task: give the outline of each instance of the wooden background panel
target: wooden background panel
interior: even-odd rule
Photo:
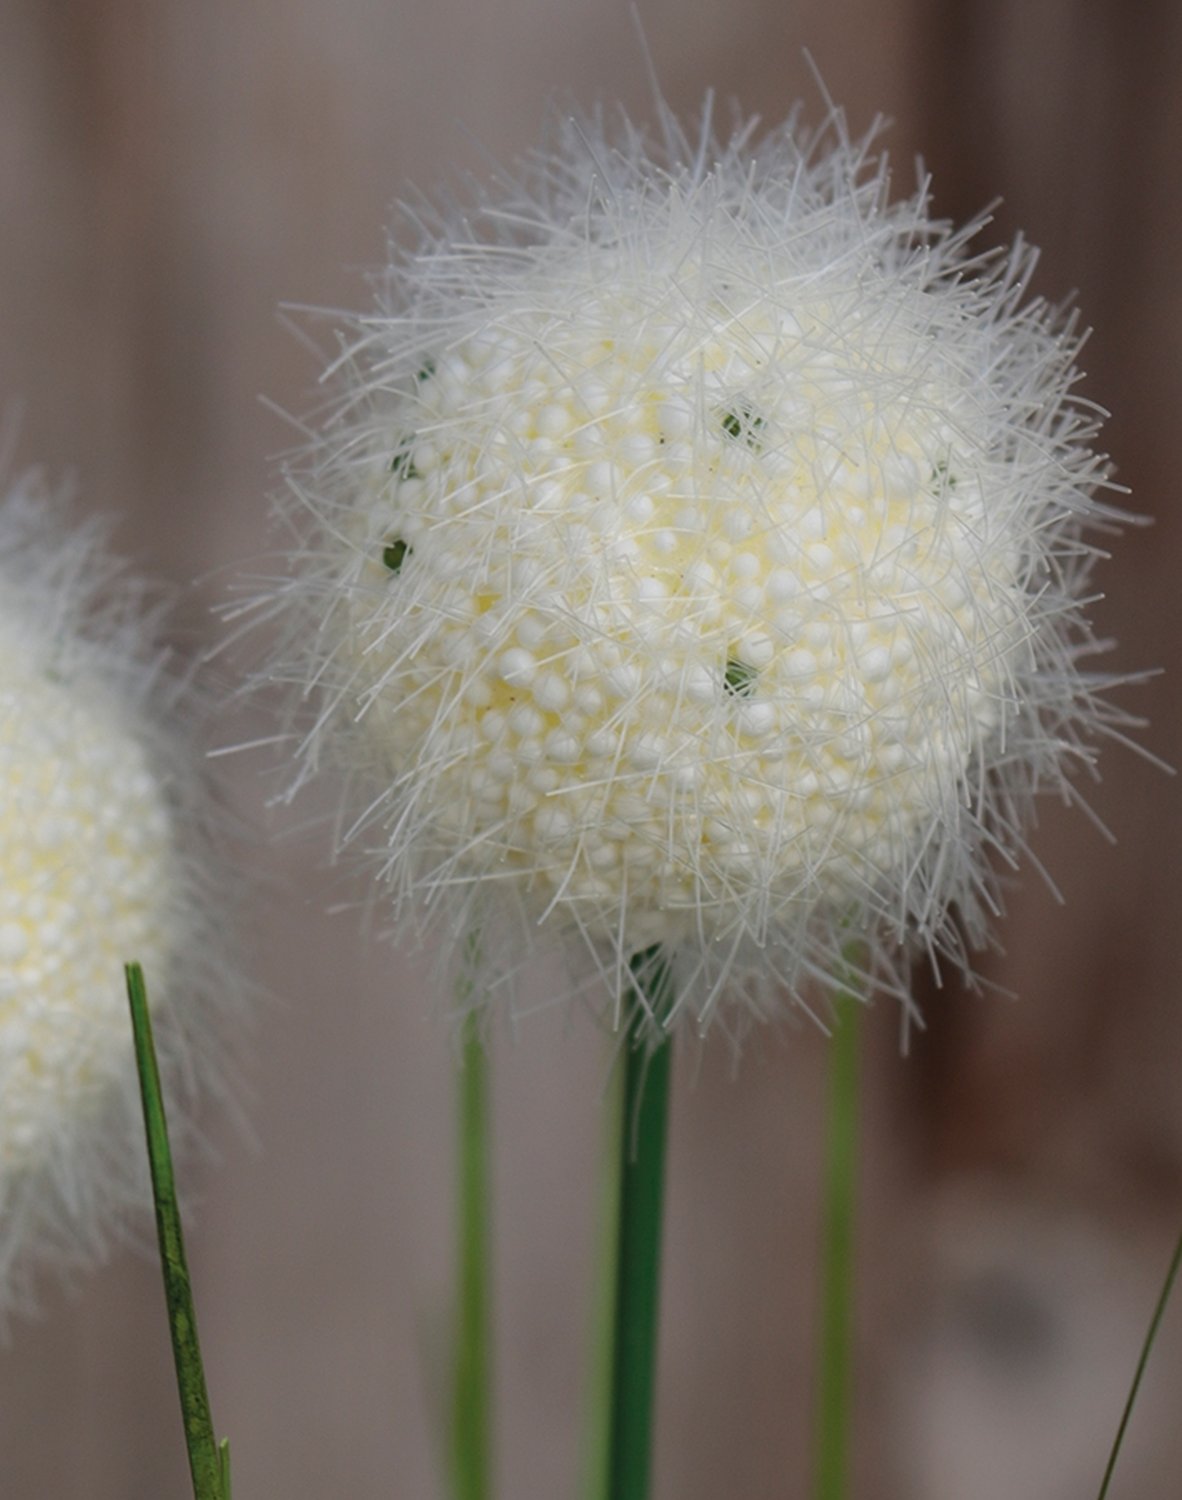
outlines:
[[[940,1011],[924,1064],[930,1085],[926,1143],[934,1167],[932,1219],[938,1230],[925,1329],[918,1426],[900,1428],[921,1493],[933,1493],[954,1460],[970,1478],[959,1495],[1089,1493],[1177,1227],[1182,1128],[1177,1062],[1182,1053],[1178,927],[1178,784],[1117,749],[1087,798],[1119,840],[1109,849],[1078,814],[1046,808],[1034,843],[1067,905],[1035,878],[1022,882],[1001,932],[1007,956],[990,967],[1020,1003],[971,1003]],[[926,92],[932,112],[929,157],[946,207],[958,216],[995,191],[1005,195],[996,220],[1003,237],[1020,228],[1044,249],[1038,288],[1056,300],[1073,290],[1090,338],[1084,394],[1113,410],[1104,436],[1135,509],[1154,523],[1125,535],[1099,575],[1098,631],[1120,641],[1109,665],[1118,672],[1162,664],[1168,677],[1125,694],[1124,701],[1153,718],[1142,742],[1178,764],[1178,695],[1169,683],[1181,624],[1176,577],[1179,547],[1171,413],[1182,394],[1182,307],[1175,270],[1182,247],[1182,212],[1171,186],[1182,129],[1176,81],[1182,68],[1182,26],[1175,6],[1150,4],[1133,11],[1105,3],[973,4],[931,6],[924,25]],[[1182,1353],[1176,1329],[1161,1346],[1117,1492],[1169,1496],[1177,1485],[1182,1446],[1167,1413]]]
[[[6,0],[0,21],[0,404],[24,401],[18,458],[78,473],[82,504],[118,515],[120,544],[146,569],[186,585],[182,634],[198,647],[216,637],[209,609],[240,575],[267,571],[266,498],[288,430],[258,396],[296,413],[307,408],[317,365],[276,314],[280,302],[358,306],[382,250],[388,203],[404,188],[529,147],[555,90],[647,108],[645,69],[625,5],[576,0],[559,9],[540,0],[210,4]],[[901,1063],[889,1007],[874,1011],[867,1068],[859,1477],[864,1495],[969,1498],[1003,1450],[1010,1497],[1075,1493],[1096,1464],[1163,1251],[1179,1173],[1176,793],[1159,774],[1114,753],[1093,801],[1122,835],[1111,852],[1079,817],[1046,816],[1036,848],[1071,897],[1060,911],[1029,877],[1014,900],[996,976],[1023,1000],[930,997],[931,1031]],[[270,990],[251,1047],[257,1151],[217,1120],[192,1249],[219,1423],[233,1434],[240,1494],[439,1494],[437,1401],[448,1257],[450,1052],[424,966],[366,945],[351,917],[322,914],[355,888],[320,869],[324,840],[287,838],[253,856],[259,904],[248,925],[252,974]],[[774,122],[798,95],[821,111],[800,47],[807,45],[857,131],[884,110],[902,185],[920,148],[935,172],[937,207],[961,218],[1002,192],[998,234],[1021,227],[1047,250],[1041,284],[1055,298],[1076,286],[1094,337],[1087,391],[1116,409],[1108,440],[1155,529],[1126,538],[1105,575],[1104,627],[1122,637],[1121,668],[1168,661],[1179,635],[1171,414],[1179,408],[1179,220],[1170,171],[1177,144],[1178,34],[1171,7],[1047,1],[997,4],[652,0],[640,7],[663,88],[677,108],[692,112],[708,84]],[[821,1040],[804,1032],[755,1042],[735,1075],[721,1049],[683,1058],[674,1125],[658,1494],[682,1499],[805,1494]],[[538,1498],[573,1493],[604,1047],[586,1021],[549,1015],[496,1039],[503,1493]],[[0,1453],[12,1493],[150,1500],[185,1490],[155,1267],[126,1255],[27,1325],[0,1359]],[[1149,1404],[1131,1494],[1175,1494],[1174,1423]],[[251,759],[229,762],[236,806],[257,827],[272,783]],[[1175,694],[1144,689],[1155,748],[1178,761]],[[257,727],[227,718],[223,740]]]

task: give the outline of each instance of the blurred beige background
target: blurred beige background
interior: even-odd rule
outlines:
[[[399,191],[528,147],[555,92],[651,110],[641,52],[623,0],[242,0],[0,1],[0,412],[24,408],[17,459],[77,474],[84,504],[119,516],[119,544],[144,569],[188,586],[182,634],[203,646],[218,632],[210,611],[235,577],[267,570],[266,498],[288,430],[259,397],[304,410],[318,368],[276,313],[279,302],[359,306]],[[893,1008],[878,1004],[867,1029],[857,1485],[865,1500],[1068,1500],[1093,1493],[1182,1208],[1179,784],[1116,750],[1091,800],[1120,838],[1110,849],[1083,817],[1047,808],[1035,847],[1068,898],[1061,910],[1029,870],[989,973],[1021,998],[928,994],[929,1030],[901,1060]],[[245,923],[251,975],[271,992],[247,1053],[257,1148],[225,1121],[206,1122],[221,1163],[197,1173],[201,1204],[191,1248],[217,1423],[233,1440],[236,1496],[440,1497],[438,1395],[448,1300],[452,1057],[421,963],[367,945],[351,915],[325,915],[351,888],[321,868],[323,838],[266,844],[262,763],[227,762],[236,806],[260,833],[257,906]],[[1154,719],[1145,743],[1182,763],[1175,663],[1182,634],[1177,458],[1182,322],[1182,12],[1164,0],[638,0],[659,78],[673,106],[692,114],[708,85],[775,122],[799,95],[822,112],[803,47],[860,132],[883,110],[902,188],[920,150],[934,173],[936,209],[962,218],[1000,194],[998,237],[1020,228],[1046,251],[1040,288],[1057,299],[1075,288],[1090,324],[1087,394],[1114,410],[1106,440],[1152,529],[1126,535],[1102,578],[1101,628],[1122,641],[1113,665],[1172,669],[1130,699]],[[682,1056],[673,1121],[657,1500],[792,1500],[807,1493],[822,1039],[804,1029],[755,1039],[737,1068],[721,1047]],[[604,1044],[585,1018],[544,1013],[497,1037],[495,1073],[501,1496],[557,1500],[575,1495]],[[95,1500],[167,1500],[187,1487],[156,1266],[126,1253],[69,1297],[58,1292],[0,1355],[0,1494]],[[1176,1496],[1182,1486],[1182,1307],[1174,1306],[1111,1498]]]

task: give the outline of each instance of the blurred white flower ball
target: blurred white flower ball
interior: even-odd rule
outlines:
[[[691,140],[666,115],[659,147],[629,127],[570,121],[514,181],[493,183],[471,206],[414,207],[410,244],[395,246],[376,312],[356,318],[333,369],[340,395],[288,481],[315,523],[275,604],[288,615],[287,670],[317,695],[318,715],[301,744],[298,785],[329,755],[354,773],[345,837],[378,857],[399,917],[480,925],[509,963],[548,937],[579,936],[611,979],[655,943],[674,959],[682,1010],[702,1022],[731,995],[739,1017],[774,1010],[813,976],[833,973],[851,936],[865,938],[876,976],[900,975],[914,947],[961,956],[998,904],[989,848],[1011,863],[1032,792],[1059,789],[1113,714],[1079,664],[1095,648],[1080,614],[1092,555],[1083,527],[1115,513],[1095,500],[1108,471],[1093,447],[1096,411],[1073,397],[1079,340],[1069,321],[1024,291],[1034,253],[976,256],[964,232],[931,217],[925,192],[892,202],[885,160],[847,137],[840,114],[812,137],[791,121],[756,144],[751,124],[720,140],[707,118]]]
[[[143,1220],[151,1202],[123,965],[133,959],[143,962],[153,1003],[175,1137],[189,1134],[187,1114],[196,1085],[207,1086],[218,1043],[210,1028],[211,971],[223,946],[214,939],[203,784],[187,742],[187,691],[170,677],[142,586],[128,579],[107,554],[101,527],[74,524],[62,501],[30,474],[0,500],[0,1027],[0,1322],[34,1300],[39,1268],[47,1260],[70,1270],[98,1256],[135,1209]]]

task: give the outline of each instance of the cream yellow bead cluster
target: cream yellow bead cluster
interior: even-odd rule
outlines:
[[[158,781],[120,705],[88,681],[56,681],[47,663],[30,662],[29,624],[0,617],[0,777],[4,812],[0,854],[0,1174],[8,1175],[38,1164],[69,1113],[101,1108],[104,1090],[129,1074],[129,1023],[122,965],[132,957],[142,961],[148,974],[163,975],[170,964],[168,915],[174,898],[173,831]]]
[[[671,940],[705,921],[717,937],[742,924],[760,934],[777,907],[872,885],[910,851],[916,828],[960,794],[970,756],[1002,719],[1027,607],[1015,549],[992,537],[982,490],[987,471],[969,382],[905,322],[908,309],[888,303],[852,346],[832,337],[835,310],[823,302],[789,312],[749,283],[709,289],[654,266],[648,284],[579,301],[566,318],[528,309],[449,348],[390,415],[388,473],[368,490],[365,565],[356,600],[356,688],[394,776],[413,766],[436,830],[453,841],[460,870],[493,876],[519,871],[538,913],[563,905],[588,929],[612,934],[623,919],[632,945]]]
[[[417,243],[395,251],[377,312],[359,318],[340,358],[341,403],[288,477],[301,508],[323,523],[303,544],[277,607],[289,620],[290,671],[320,703],[299,758],[298,786],[332,753],[353,773],[342,837],[379,859],[398,917],[481,921],[511,966],[547,935],[581,935],[602,968],[622,975],[630,955],[658,943],[673,957],[684,1007],[703,1021],[730,985],[751,1015],[837,965],[852,933],[880,976],[916,947],[961,958],[999,902],[988,846],[1012,861],[1034,791],[1065,788],[1074,762],[1091,760],[1091,735],[1117,719],[1079,665],[1094,648],[1082,615],[1092,557],[1084,527],[1115,515],[1095,498],[1107,471],[1093,449],[1095,412],[1074,400],[1076,336],[1052,309],[1024,294],[1032,252],[974,259],[971,237],[931,218],[924,194],[892,201],[885,165],[835,117],[819,138],[790,123],[756,146],[749,126],[728,140],[684,137],[666,116],[662,146],[585,121],[471,208],[416,216]]]
[[[180,1150],[191,1139],[194,1096],[219,1087],[225,1034],[214,1013],[235,995],[216,896],[207,790],[192,737],[197,723],[192,693],[153,640],[155,607],[106,549],[104,527],[79,521],[34,472],[0,496],[0,1322],[38,1302],[46,1267],[72,1272],[96,1258],[133,1223],[143,1223],[152,1205],[123,966],[134,959],[146,972],[174,1145]]]

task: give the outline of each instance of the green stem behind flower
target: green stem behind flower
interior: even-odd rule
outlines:
[[[219,1461],[219,1471],[222,1487],[222,1500],[232,1500],[229,1443],[228,1439],[221,1439],[218,1449]]]
[[[476,1013],[470,1009],[463,1021],[462,1057],[458,1088],[458,1162],[459,1178],[457,1236],[458,1241],[456,1330],[451,1421],[452,1482],[455,1500],[487,1500],[492,1493],[490,1423],[491,1346],[489,1281],[490,1270],[488,1111],[488,1060]]]
[[[653,1021],[668,1016],[673,996],[670,971],[658,948],[646,950],[631,962],[634,984],[628,995],[620,1130],[618,1143],[619,1187],[616,1251],[611,1403],[607,1429],[606,1494],[609,1500],[648,1500],[650,1475],[659,1301],[660,1253],[671,1046],[668,1036],[650,1044]]]
[[[184,1245],[163,1100],[142,969],[137,962],[124,966],[133,1028],[167,1308],[191,1475],[195,1500],[230,1500],[228,1442],[217,1443],[212,1422]]]
[[[609,1456],[613,1402],[614,1340],[621,1161],[621,1142],[625,1128],[623,1117],[623,1067],[613,1067],[604,1098],[605,1121],[598,1235],[591,1331],[591,1352],[584,1452],[583,1500],[610,1500],[609,1477]]]
[[[857,1173],[858,1033],[861,1003],[847,982],[834,997],[834,1025],[830,1048],[823,1202],[821,1345],[819,1350],[815,1500],[843,1500],[847,1492],[852,1371],[852,1315],[854,1255],[854,1215]]]
[[[1121,1417],[1100,1488],[1098,1500],[1106,1500],[1110,1484],[1131,1414],[1157,1333],[1182,1262],[1182,1235],[1179,1236],[1158,1301],[1151,1319],[1135,1371],[1127,1400]]]

